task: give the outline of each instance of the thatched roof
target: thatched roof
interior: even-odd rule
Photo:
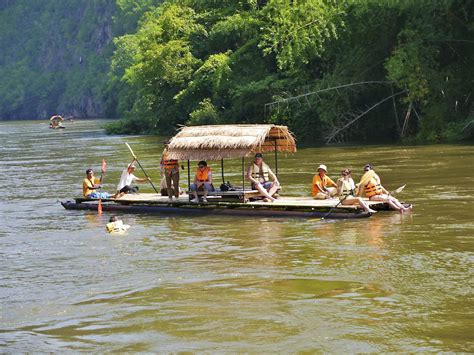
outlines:
[[[170,158],[184,160],[218,160],[226,158],[236,158],[248,156],[259,151],[263,153],[277,150],[283,152],[296,152],[296,143],[293,135],[286,126],[280,126],[269,124],[248,124],[246,125],[216,125],[200,126],[182,127],[179,131],[170,141],[168,148],[169,148]]]

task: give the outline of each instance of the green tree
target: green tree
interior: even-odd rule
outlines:
[[[124,35],[115,41],[117,46],[112,62],[111,84],[122,85],[118,102],[119,112],[125,112],[127,119],[119,124],[125,130],[129,124],[136,131],[169,133],[178,124],[273,122],[289,125],[301,141],[324,142],[334,133],[339,141],[350,140],[370,141],[376,138],[381,140],[414,139],[433,141],[459,139],[471,116],[473,70],[468,58],[472,58],[473,2],[460,0],[379,2],[363,0],[339,1],[250,0],[217,2],[209,0],[166,0],[155,9],[151,8],[140,18],[137,33]]]

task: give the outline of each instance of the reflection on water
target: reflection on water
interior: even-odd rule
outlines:
[[[99,169],[103,158],[107,160],[108,168],[104,181],[106,190],[112,191],[130,157],[124,142],[129,142],[150,176],[158,183],[161,140],[154,137],[105,136],[100,128],[103,121],[76,121],[63,130],[48,130],[46,124],[36,122],[0,123],[0,167],[10,181],[4,188],[0,205],[1,303],[0,348],[9,352],[32,351],[144,351],[191,351],[282,352],[365,352],[474,351],[471,328],[473,247],[473,177],[465,168],[474,164],[474,148],[470,146],[378,147],[341,147],[301,149],[296,155],[282,156],[278,167],[285,194],[308,195],[312,175],[319,164],[326,163],[332,178],[345,166],[351,167],[357,179],[360,168],[368,161],[375,165],[385,185],[391,189],[408,184],[399,198],[416,204],[413,213],[380,212],[369,219],[348,221],[214,217],[168,217],[124,214],[119,216],[132,228],[124,235],[109,235],[104,230],[110,214],[99,216],[93,211],[65,211],[57,201],[80,195],[82,178],[87,168]],[[228,161],[225,168],[232,183],[239,185],[241,161]],[[214,163],[214,171],[220,176],[220,164]],[[141,185],[143,191],[151,192],[151,186]],[[323,163],[313,157],[325,157]]]

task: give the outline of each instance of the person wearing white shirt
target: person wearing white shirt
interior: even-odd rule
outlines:
[[[139,178],[133,174],[136,168],[134,164],[137,159],[133,159],[132,161],[122,173],[119,184],[117,186],[117,190],[116,194],[111,197],[114,198],[119,198],[128,193],[138,193],[138,186],[130,186],[134,181],[139,182],[143,182],[150,181],[150,177],[143,178]]]

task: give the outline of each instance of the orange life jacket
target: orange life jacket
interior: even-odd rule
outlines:
[[[196,172],[196,180],[200,182],[209,182],[209,174],[211,170],[210,168],[206,166],[203,170],[202,170],[198,168]]]
[[[367,197],[369,198],[373,196],[382,194],[382,189],[381,185],[377,179],[373,178],[371,178],[368,184],[365,185],[364,190]]]
[[[165,151],[162,156],[161,165],[164,167],[162,168],[168,171],[174,169],[178,169],[179,171],[179,165],[178,160],[172,159],[168,159],[168,153]]]

